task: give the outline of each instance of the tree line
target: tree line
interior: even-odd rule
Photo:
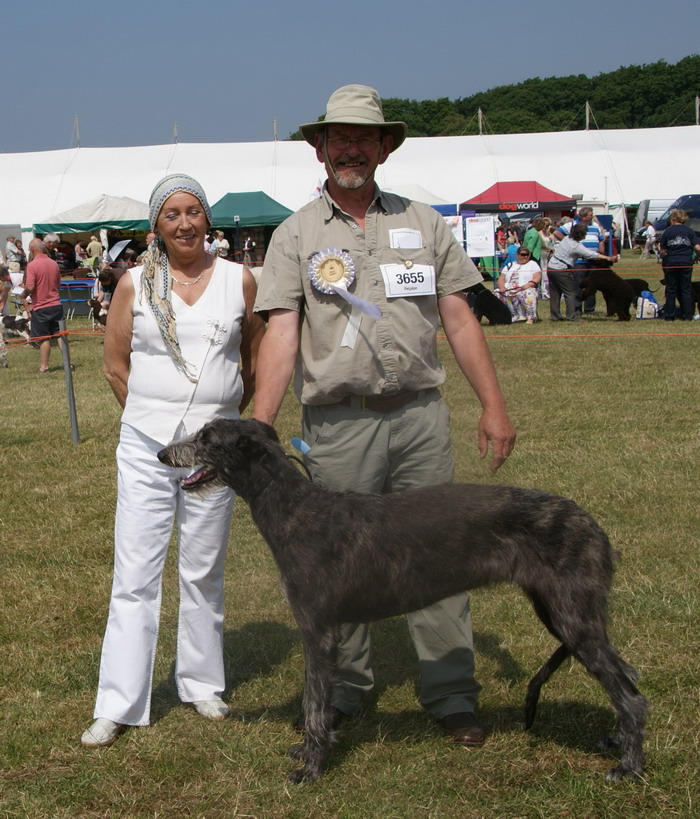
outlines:
[[[483,114],[481,128],[483,133],[505,134],[579,130],[585,127],[587,101],[591,110],[590,127],[604,129],[650,128],[696,124],[695,96],[700,94],[700,55],[692,55],[672,64],[660,61],[646,65],[624,67],[592,77],[581,74],[562,77],[532,78],[517,84],[500,86],[471,96],[452,100],[445,98],[421,101],[396,98],[382,99],[386,121],[399,120],[407,123],[409,136],[446,136],[479,134],[479,111]],[[290,139],[302,139],[298,131],[290,135]]]

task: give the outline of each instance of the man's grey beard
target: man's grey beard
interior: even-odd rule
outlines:
[[[343,189],[352,190],[356,190],[362,188],[371,178],[364,173],[366,166],[361,166],[357,169],[353,169],[343,168],[340,172],[331,166],[331,168],[336,184]],[[341,172],[343,176],[341,179]]]

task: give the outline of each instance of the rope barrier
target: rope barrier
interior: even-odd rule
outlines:
[[[677,332],[622,333],[618,334],[608,333],[597,333],[593,334],[581,333],[566,333],[540,334],[528,332],[516,335],[486,335],[487,341],[498,340],[507,340],[511,341],[518,340],[543,339],[603,339],[612,338],[616,339],[641,338],[680,337],[678,338],[700,337],[700,331],[687,332],[689,333]],[[438,334],[438,339],[447,339],[445,334]]]
[[[613,338],[617,339],[630,338],[647,338],[670,337],[688,338],[693,336],[700,337],[700,332],[680,333],[682,332],[670,333],[666,332],[662,333],[651,332],[647,333],[631,333],[617,334],[607,333],[585,334],[563,333],[559,334],[532,334],[528,333],[516,336],[491,336],[487,336],[487,340],[502,340],[531,339],[535,338],[540,339],[556,339],[563,338],[592,339]]]
[[[61,337],[74,336],[80,337],[95,336],[104,336],[104,330],[87,330],[78,329],[61,331],[55,334],[42,336],[30,337],[28,340],[23,337],[11,337],[4,339],[5,346],[9,348],[12,347],[26,345],[31,346],[36,343],[40,342],[47,339],[56,339]]]

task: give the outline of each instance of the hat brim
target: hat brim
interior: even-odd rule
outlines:
[[[370,127],[377,127],[393,136],[393,143],[392,152],[402,145],[407,136],[407,127],[405,123],[401,122],[395,122],[375,123],[360,119],[346,118],[345,119],[328,121],[324,120],[306,124],[300,126],[299,130],[304,138],[310,145],[314,146],[316,134],[320,133],[327,125],[334,124],[360,125]]]

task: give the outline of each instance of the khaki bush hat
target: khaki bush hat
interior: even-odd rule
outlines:
[[[380,98],[376,89],[363,85],[346,85],[335,91],[328,100],[325,120],[302,125],[299,129],[303,137],[309,144],[314,145],[314,137],[328,124],[343,124],[379,126],[393,136],[393,152],[403,143],[407,134],[407,125],[402,122],[385,122]]]

